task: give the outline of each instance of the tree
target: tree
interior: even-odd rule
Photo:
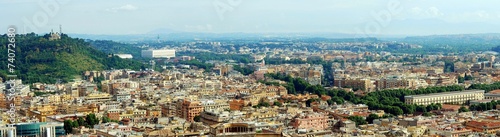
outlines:
[[[97,124],[99,124],[99,120],[96,116],[95,114],[91,113],[87,115],[86,118],[87,125],[88,127],[92,127]]]
[[[356,124],[356,126],[363,125],[367,123],[363,117],[359,116],[349,116],[348,119],[355,122]]]
[[[454,72],[454,63],[450,61],[445,61],[444,72]]]
[[[428,117],[431,116],[432,116],[432,114],[428,112],[424,112],[423,115],[424,116]]]
[[[470,110],[464,106],[461,106],[458,111],[460,112],[458,113],[465,112],[469,112]]]
[[[66,134],[74,132],[73,131],[73,124],[71,123],[74,123],[70,120],[65,120],[64,123],[64,129]]]
[[[467,73],[464,78],[464,80],[473,80],[474,79],[471,75],[467,75]]]
[[[75,128],[79,128],[79,125],[77,121],[72,121],[72,127]]]
[[[106,123],[111,122],[111,119],[107,117],[103,117],[102,119],[102,123]]]
[[[198,115],[196,116],[195,116],[193,120],[196,122],[201,122],[201,117],[202,116]]]
[[[371,124],[373,123],[373,120],[378,119],[379,119],[379,116],[376,114],[370,114],[366,119],[367,122]]]
[[[465,82],[465,78],[460,76],[458,76],[458,83],[464,83]]]
[[[84,119],[82,118],[84,117],[79,117],[77,120],[78,125],[81,126],[86,126],[87,125]]]
[[[269,103],[265,102],[261,102],[257,105],[260,106],[269,107],[271,105]]]
[[[280,107],[284,105],[280,102],[278,101],[277,101],[275,101],[274,104],[275,106],[279,106]]]

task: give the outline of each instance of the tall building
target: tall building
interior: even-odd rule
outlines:
[[[64,127],[64,124],[62,123],[46,123],[48,124],[40,125],[40,137],[54,137],[64,135],[65,131],[63,127]]]
[[[10,127],[6,126],[4,127],[0,127],[0,136],[5,137],[14,137],[18,136],[16,134],[16,128],[14,127]]]
[[[168,58],[175,57],[175,50],[142,50],[141,55],[142,57],[147,58]]]
[[[179,112],[178,116],[185,119],[190,122],[192,122],[194,121],[194,117],[200,115],[201,112],[203,111],[204,107],[202,106],[200,101],[197,101],[183,100],[178,108]]]

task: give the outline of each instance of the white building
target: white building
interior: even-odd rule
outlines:
[[[59,123],[53,122],[54,123],[49,123],[42,125],[40,125],[40,137],[56,137],[56,127],[63,127],[64,125],[63,123]]]
[[[147,58],[168,58],[175,57],[175,50],[142,50],[141,55],[142,57]]]
[[[118,58],[127,59],[131,59],[134,57],[130,54],[115,54],[113,55],[120,57]]]
[[[16,134],[16,127],[12,127],[2,126],[4,127],[0,127],[0,136],[5,137],[14,137],[18,136]]]
[[[443,103],[462,104],[469,102],[467,101],[479,100],[483,100],[484,98],[484,90],[464,90],[466,91],[462,91],[446,92],[429,94],[419,95],[413,95],[405,96],[405,103],[407,104],[428,105],[432,103],[438,103],[445,104]]]

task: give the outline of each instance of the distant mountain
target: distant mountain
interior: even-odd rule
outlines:
[[[16,58],[15,63],[17,76],[27,83],[39,82],[54,83],[59,79],[65,81],[69,81],[76,76],[81,74],[85,71],[90,70],[122,69],[126,68],[138,70],[144,68],[144,64],[137,61],[122,59],[115,56],[111,56],[90,46],[90,44],[82,39],[72,38],[64,34],[57,40],[49,40],[50,35],[39,36],[32,33],[30,34],[16,36]],[[7,56],[0,56],[1,61],[0,62],[0,76],[4,78],[7,74]],[[7,45],[7,40],[6,35],[2,35],[0,41],[2,45]],[[7,46],[1,46],[0,52],[7,53]]]
[[[483,51],[488,51],[492,48],[500,45],[500,34],[496,33],[486,33],[482,34],[464,34],[442,35],[419,36],[407,37],[396,41],[403,42],[412,43],[422,45],[426,48],[446,49],[450,51],[466,52]]]
[[[135,46],[132,44],[127,44],[113,41],[109,40],[89,40],[90,45],[96,49],[110,54],[129,54],[133,55],[134,58],[140,57],[141,55],[141,50],[143,50],[143,49],[137,46]]]
[[[149,32],[146,34],[167,34],[176,33],[180,33],[180,31],[178,31],[170,29],[164,28],[159,28],[161,29],[156,29]]]

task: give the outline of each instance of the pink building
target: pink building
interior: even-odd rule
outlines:
[[[328,126],[327,122],[328,118],[325,114],[321,113],[305,113],[307,114],[301,113],[303,114],[299,114],[293,119],[292,123],[291,123],[294,128],[298,129],[302,129],[313,130],[311,129],[318,130],[323,130],[329,127]]]

